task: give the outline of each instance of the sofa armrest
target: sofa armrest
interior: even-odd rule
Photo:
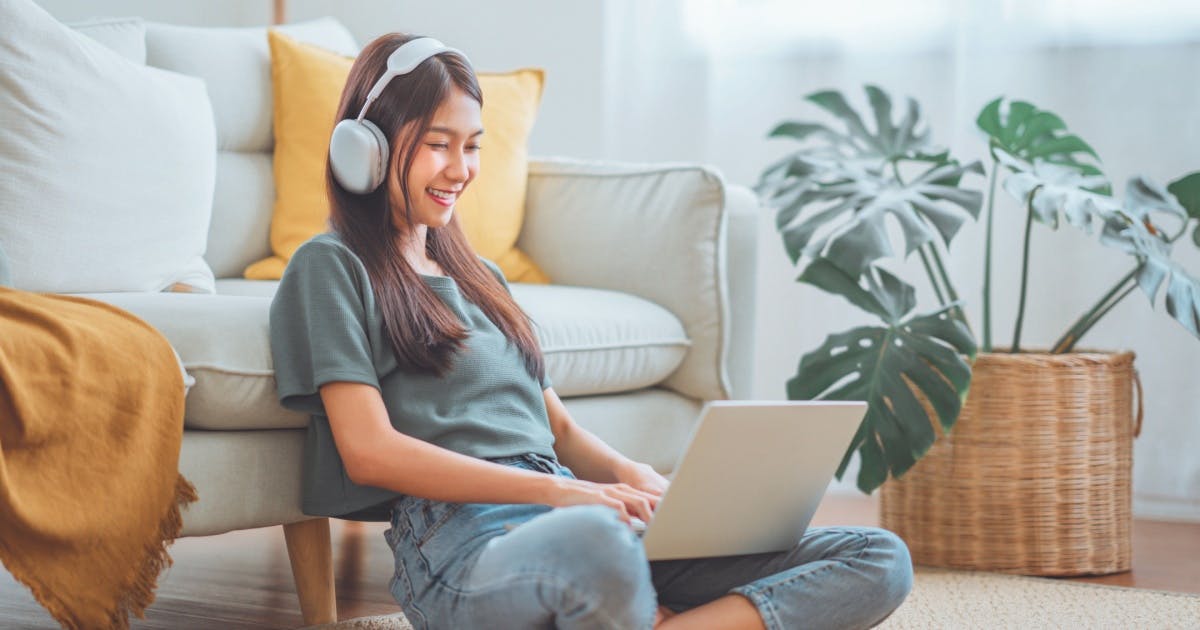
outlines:
[[[752,274],[754,226],[737,230],[738,243],[728,243],[730,198],[745,206],[747,190],[733,195],[719,174],[709,168],[688,164],[639,164],[535,157],[530,163],[525,220],[517,245],[545,271],[554,283],[622,291],[644,298],[671,310],[680,320],[693,344],[681,365],[663,382],[663,386],[700,401],[733,397],[729,368],[732,325],[730,303],[729,258],[731,245],[738,261],[750,260]],[[753,318],[753,276],[735,279],[741,289],[749,287],[751,300],[733,309],[735,316]],[[748,271],[744,264],[738,264],[739,273]]]
[[[754,371],[755,329],[757,282],[757,239],[762,206],[756,194],[746,186],[728,185],[726,197],[728,224],[727,248],[730,322],[729,348],[726,363],[732,388],[732,399],[751,399]]]

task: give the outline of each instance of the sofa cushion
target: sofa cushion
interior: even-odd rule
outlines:
[[[510,285],[513,296],[533,321],[555,392],[564,397],[620,392],[647,387],[662,381],[680,365],[690,345],[680,321],[667,310],[653,303],[629,294],[591,288],[515,283]]]
[[[307,415],[285,409],[277,403],[268,337],[269,297],[258,297],[169,293],[92,293],[81,296],[103,301],[133,313],[162,332],[182,358],[184,367],[195,380],[186,400],[184,427],[206,429],[302,428],[307,426]]]
[[[222,295],[239,296],[248,296],[273,298],[280,281],[267,281],[251,280],[240,278],[223,278],[216,281],[217,293]]]
[[[694,347],[663,386],[698,400],[725,399],[732,395],[725,364],[730,350],[729,281],[753,283],[753,277],[727,278],[727,188],[719,173],[703,166],[673,163],[640,164],[556,158],[531,161],[526,218],[518,245],[552,273],[555,282],[565,285],[594,287],[636,295],[668,309],[681,320]]]
[[[185,427],[196,429],[257,429],[306,427],[307,416],[281,407],[277,402],[268,331],[270,301],[277,281],[217,280],[218,295],[135,293],[104,293],[82,294],[128,310],[162,331],[181,356],[187,372],[196,380],[186,400]],[[653,303],[626,294],[593,289],[513,283],[513,295],[533,320],[556,392],[563,397],[628,391],[656,384],[676,369],[690,345],[677,318]]]
[[[11,286],[11,274],[7,257],[3,249],[2,244],[0,244],[0,286],[9,287]]]
[[[67,26],[90,37],[139,65],[146,65],[145,22],[140,17],[123,17],[121,18],[95,18],[79,22],[68,23]]]
[[[225,28],[182,26],[148,22],[146,26],[146,61],[148,65],[202,78],[207,83],[216,122],[218,147],[223,150],[258,152],[270,151],[273,145],[272,124],[272,91],[266,27],[241,27]],[[355,55],[359,49],[351,34],[334,18],[323,18],[273,27],[297,39],[348,55]]]
[[[205,257],[217,277],[240,277],[247,264],[270,255],[269,226],[275,192],[272,174],[272,101],[267,27],[227,28],[181,26],[146,22],[146,60],[148,65],[202,78],[208,86],[217,132],[218,153],[216,171],[216,185]],[[297,39],[348,55],[357,54],[358,46],[349,31],[334,18],[321,18],[273,27]]]
[[[65,26],[30,1],[7,0],[0,4],[0,21],[5,25],[0,44],[0,179],[0,238],[10,258],[13,287],[44,292],[117,291],[158,291],[180,282],[211,293],[214,277],[204,259],[214,183],[215,141],[212,113],[202,80],[141,65]]]

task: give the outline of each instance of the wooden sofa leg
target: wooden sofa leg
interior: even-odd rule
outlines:
[[[285,538],[303,619],[307,625],[337,622],[335,585],[334,580],[329,519],[320,518],[284,525]]]

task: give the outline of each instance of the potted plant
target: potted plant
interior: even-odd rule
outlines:
[[[881,322],[829,335],[821,346],[804,355],[786,387],[789,399],[852,399],[869,401],[869,410],[836,474],[840,480],[854,451],[861,455],[857,486],[867,494],[882,485],[882,523],[906,538],[918,563],[1042,574],[1104,573],[1128,569],[1132,416],[1133,353],[1077,352],[1078,341],[1118,303],[1139,288],[1192,334],[1200,338],[1200,280],[1169,258],[1172,247],[1191,230],[1189,243],[1200,245],[1200,171],[1161,186],[1141,175],[1129,179],[1121,199],[1115,197],[1095,151],[1056,115],[1026,102],[995,99],[984,106],[976,121],[987,142],[989,163],[959,161],[932,143],[915,100],[909,98],[897,119],[889,94],[870,84],[865,89],[873,124],[869,127],[839,91],[819,91],[806,98],[840,123],[839,128],[815,121],[787,121],[772,129],[770,137],[799,141],[801,146],[765,170],[756,188],[766,204],[776,210],[776,225],[791,261],[802,268],[797,280],[846,299]],[[1098,243],[1130,261],[1130,271],[1068,326],[1054,347],[1034,352],[1021,345],[1028,282],[1030,239],[1034,222],[1055,230],[1063,223],[1099,236]],[[1010,348],[993,346],[991,307],[992,220],[999,181],[1026,213],[1018,310]],[[982,326],[972,327],[943,258],[967,220],[985,220]],[[888,269],[916,254],[938,303],[933,309],[918,310],[915,287]],[[888,218],[899,227],[899,239],[889,235]]]

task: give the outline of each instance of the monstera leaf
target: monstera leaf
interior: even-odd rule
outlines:
[[[1200,172],[1194,172],[1178,179],[1167,186],[1168,192],[1174,196],[1190,218],[1200,220],[1200,178]],[[1200,222],[1199,220],[1192,234],[1193,243],[1200,248]]]
[[[793,264],[803,256],[812,258],[825,257],[856,278],[874,262],[893,253],[886,231],[885,218],[890,215],[896,218],[904,235],[906,256],[939,234],[947,245],[969,217],[978,217],[983,196],[979,191],[959,189],[957,184],[965,173],[983,174],[982,165],[977,161],[964,166],[954,162],[935,164],[906,185],[892,177],[847,165],[824,169],[776,197],[781,206],[777,215],[777,226]]]
[[[926,315],[915,315],[904,319],[916,305],[914,288],[884,270],[874,267],[862,275],[866,285],[825,259],[819,259],[808,265],[798,280],[842,296],[883,320],[884,326],[865,326],[829,336],[819,348],[803,356],[795,376],[786,383],[789,399],[866,400],[869,404],[867,413],[836,473],[840,480],[855,449],[862,455],[857,486],[868,494],[891,476],[901,477],[932,445],[936,437],[932,421],[914,392],[918,390],[930,404],[941,426],[948,431],[956,420],[970,385],[971,369],[964,357],[973,358],[977,349],[969,330],[958,320],[947,314],[956,303]]]
[[[1151,218],[1155,213],[1164,213],[1188,220],[1188,212],[1168,190],[1143,177],[1134,177],[1128,183],[1125,207],[1105,224],[1102,242],[1120,249],[1138,258],[1140,265],[1135,279],[1154,307],[1160,289],[1166,281],[1165,304],[1168,313],[1196,337],[1200,337],[1200,281],[1181,266],[1170,258],[1171,244]]]
[[[756,188],[769,204],[778,208],[777,225],[793,264],[803,257],[826,257],[850,274],[857,276],[875,261],[893,253],[884,225],[887,214],[895,217],[903,231],[906,255],[939,236],[948,244],[968,217],[977,217],[982,203],[982,193],[957,187],[965,173],[984,173],[978,161],[963,166],[947,157],[947,153],[930,145],[927,130],[919,130],[919,107],[911,97],[900,120],[893,120],[892,101],[879,87],[866,85],[865,89],[875,123],[872,131],[839,91],[820,91],[806,97],[844,123],[844,133],[820,123],[788,121],[778,126],[769,135],[805,141],[804,146],[766,170]],[[930,166],[908,183],[901,182],[897,161],[927,162]]]
[[[1099,158],[1094,149],[1079,137],[1067,132],[1065,123],[1055,114],[1023,101],[1007,101],[1002,98],[997,98],[986,105],[977,118],[977,126],[990,136],[989,143],[992,150],[999,148],[1012,155],[1030,162],[1037,160],[1074,167],[1085,175],[1102,176],[1101,170],[1093,164],[1076,158],[1077,154],[1091,155],[1099,163]],[[1095,191],[1109,195],[1112,188],[1105,183]]]
[[[804,153],[810,160],[824,162],[855,162],[867,167],[881,168],[884,164],[902,159],[941,161],[947,153],[930,145],[928,129],[918,129],[920,118],[920,107],[914,99],[908,97],[904,116],[895,123],[892,118],[892,101],[884,91],[873,85],[866,85],[865,89],[875,122],[875,132],[869,131],[862,119],[840,92],[831,90],[812,93],[805,98],[839,119],[845,125],[845,133],[840,133],[820,123],[787,121],[779,125],[769,133],[769,137],[788,137],[800,140],[815,138],[825,143]]]
[[[1113,197],[1092,192],[1107,185],[1107,180],[1101,176],[1084,174],[1078,167],[1052,163],[1038,158],[1032,163],[1016,158],[1003,149],[995,149],[994,153],[1000,163],[1008,167],[1013,173],[1004,181],[1004,189],[1024,206],[1030,204],[1037,220],[1057,230],[1060,215],[1065,216],[1069,224],[1090,233],[1094,220],[1101,225],[1121,206]]]

